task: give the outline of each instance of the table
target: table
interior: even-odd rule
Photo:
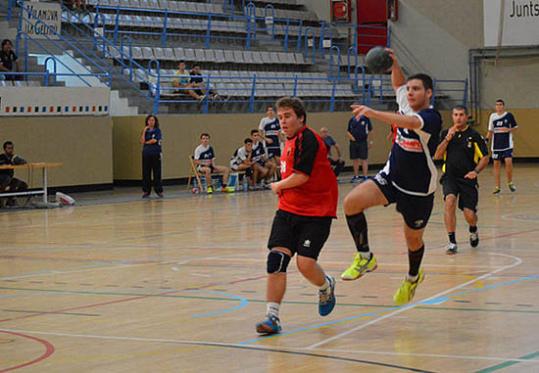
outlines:
[[[34,163],[28,163],[20,165],[1,165],[0,170],[12,170],[27,169],[31,170],[38,169],[42,169],[43,181],[43,188],[38,190],[26,191],[22,192],[6,193],[0,193],[0,197],[10,197],[24,195],[43,195],[43,201],[46,205],[48,203],[47,199],[48,177],[48,169],[57,168],[61,167],[64,164],[60,163],[55,163],[38,162]]]

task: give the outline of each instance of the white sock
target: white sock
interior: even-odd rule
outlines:
[[[327,276],[325,276],[325,282],[321,287],[320,285],[319,289],[321,292],[326,292],[330,288],[330,284]]]
[[[369,260],[371,257],[372,253],[369,251],[365,252],[360,252],[361,257],[364,259]]]
[[[411,282],[413,283],[416,282],[419,276],[418,275],[414,276],[412,276],[408,274],[407,275],[407,279]]]
[[[267,305],[267,310],[266,314],[269,316],[274,316],[278,318],[279,316],[279,312],[280,304],[278,303],[272,302],[268,302]]]

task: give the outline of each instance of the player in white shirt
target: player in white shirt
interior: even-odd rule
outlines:
[[[212,181],[211,177],[212,173],[219,173],[223,175],[222,190],[224,192],[233,192],[235,191],[233,187],[227,187],[227,185],[230,169],[224,166],[215,165],[215,152],[209,142],[211,136],[207,133],[201,133],[200,138],[201,144],[195,149],[193,158],[198,172],[204,175],[206,179],[207,191],[208,194],[213,193]]]

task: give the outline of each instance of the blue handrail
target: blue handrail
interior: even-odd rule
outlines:
[[[333,71],[334,67],[334,51],[336,52],[337,64],[337,79],[340,79],[341,58],[341,54],[340,49],[339,47],[335,45],[330,48],[330,71]]]

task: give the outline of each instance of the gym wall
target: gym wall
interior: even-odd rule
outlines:
[[[2,124],[0,128],[0,144],[8,140],[14,141],[15,152],[29,162],[63,162],[63,167],[51,169],[48,178],[49,186],[111,186],[113,181],[112,166],[112,120],[109,116],[94,117],[96,116],[72,117],[61,116],[57,117],[10,117],[2,118]],[[27,170],[19,170],[16,176],[28,181],[30,176],[32,180],[31,187],[41,186],[41,170],[35,171],[31,176]]]
[[[211,135],[211,143],[216,153],[216,164],[229,166],[229,161],[235,149],[243,145],[243,140],[250,135],[250,130],[258,127],[260,120],[265,114],[261,113],[256,114],[165,115],[159,116],[159,120],[163,135],[163,179],[175,179],[189,176],[190,170],[188,158],[199,144],[200,133],[207,132]],[[114,179],[119,181],[126,180],[141,180],[141,151],[142,147],[139,143],[140,133],[144,126],[144,115],[134,117],[114,117],[113,135],[114,157]],[[309,113],[307,120],[310,126],[318,131],[323,126],[328,127],[330,133],[340,146],[347,164],[351,165],[349,158],[348,141],[345,134],[351,114],[347,112],[339,113]],[[370,163],[385,163],[390,146],[390,142],[385,138],[389,132],[389,126],[382,124],[373,124],[374,130],[372,137],[374,143],[370,153]]]

